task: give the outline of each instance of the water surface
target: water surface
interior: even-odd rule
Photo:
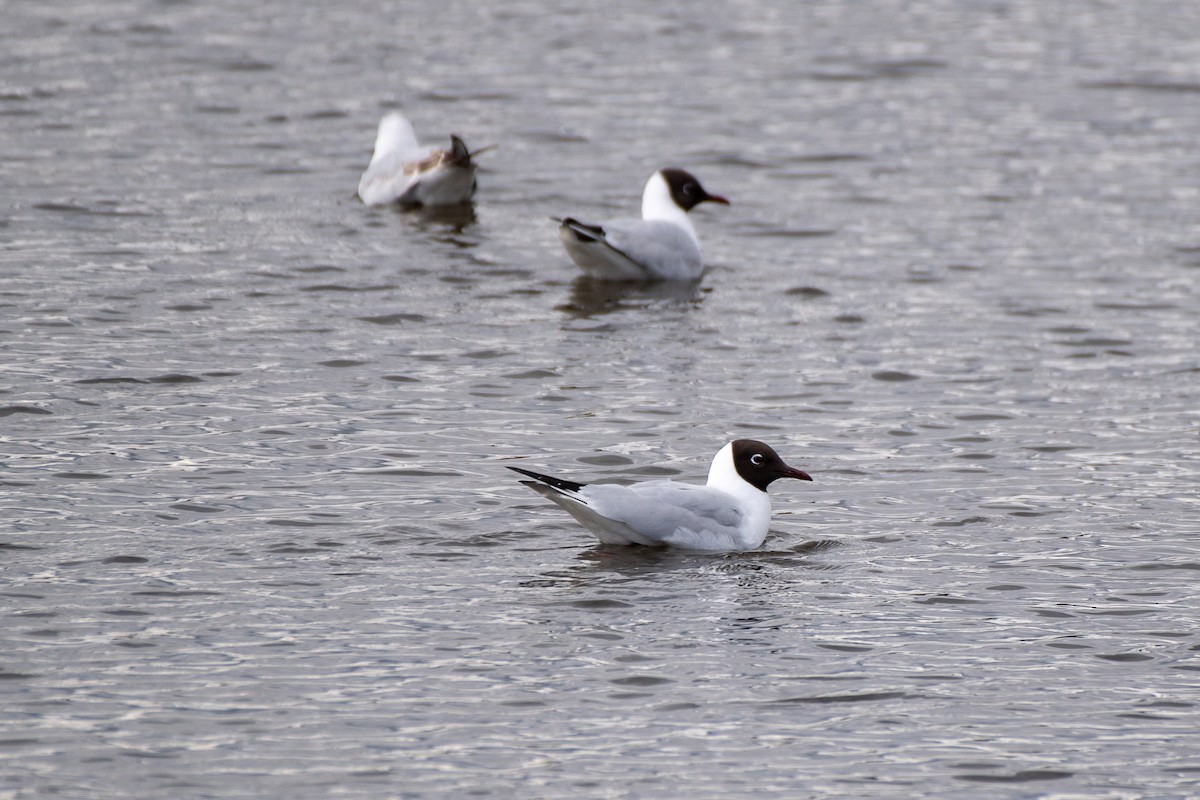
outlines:
[[[231,797],[1189,797],[1200,781],[1197,392],[1200,234],[1196,226],[1200,16],[1185,4],[859,3],[541,4],[201,4],[197,2],[9,4],[0,38],[0,433],[2,441],[0,796],[27,798]],[[774,528],[761,552],[722,556],[602,549],[562,512],[514,482],[509,463],[587,480],[703,479],[710,456],[731,437],[763,438],[817,480],[774,489]],[[634,212],[645,177],[663,165],[686,166],[735,205],[694,213],[710,269],[699,286],[612,288],[582,282],[560,248],[550,216],[597,218]],[[436,215],[364,208],[353,195],[381,114],[405,108],[424,139],[459,133],[474,147],[493,143],[474,208]]]

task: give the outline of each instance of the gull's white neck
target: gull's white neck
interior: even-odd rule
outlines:
[[[746,515],[739,526],[740,546],[744,549],[752,549],[760,545],[768,532],[771,515],[771,505],[767,493],[753,486],[741,477],[734,464],[732,442],[723,447],[714,458],[708,475],[707,486],[732,496]]]
[[[642,201],[642,216],[644,220],[659,220],[671,222],[683,228],[698,245],[698,239],[692,223],[687,213],[674,201],[669,186],[660,172],[655,172],[645,184]]]

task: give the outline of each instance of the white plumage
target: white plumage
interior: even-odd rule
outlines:
[[[459,137],[451,135],[451,147],[444,150],[419,144],[412,123],[400,112],[390,112],[383,117],[379,124],[373,155],[360,180],[358,194],[366,205],[380,205],[394,203],[411,206],[434,206],[455,205],[468,201],[476,191],[476,163],[471,159],[489,147],[471,153]]]
[[[698,238],[687,211],[704,201],[728,205],[724,197],[709,194],[694,176],[682,169],[668,168],[654,173],[646,183],[642,198],[642,219],[619,218],[598,225],[586,223],[570,217],[560,219],[559,235],[568,255],[587,274],[599,280],[620,281],[695,280],[703,273],[703,264]]]
[[[713,459],[705,487],[666,480],[642,482],[628,486],[613,484],[581,484],[513,467],[509,468],[533,479],[521,482],[562,507],[606,544],[660,546],[715,552],[752,550],[762,544],[768,531],[772,509],[765,487],[778,478],[812,479],[804,472],[787,466],[769,446],[753,440],[737,440],[724,446]]]

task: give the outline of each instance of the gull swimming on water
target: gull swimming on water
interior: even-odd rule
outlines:
[[[359,182],[358,193],[364,203],[371,206],[395,203],[407,206],[440,206],[461,204],[469,200],[476,192],[476,164],[473,157],[493,148],[491,146],[471,152],[458,136],[452,134],[450,148],[443,150],[419,144],[411,122],[400,112],[390,112],[383,117],[379,124],[373,155]]]
[[[759,547],[768,533],[772,507],[766,491],[769,484],[782,477],[811,481],[809,474],[787,465],[770,446],[758,441],[742,439],[727,444],[714,456],[705,486],[665,480],[647,481],[630,485],[578,483],[514,467],[508,467],[532,479],[520,482],[562,507],[606,544],[661,546],[712,552],[745,551]]]
[[[694,280],[700,277],[703,267],[698,237],[687,212],[704,201],[730,205],[726,198],[708,193],[693,175],[683,169],[667,168],[655,172],[646,183],[642,199],[642,219],[620,218],[599,224],[585,223],[571,217],[558,219],[560,238],[570,258],[587,274],[599,280],[616,281]]]

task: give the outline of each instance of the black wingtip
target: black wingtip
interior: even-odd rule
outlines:
[[[585,223],[571,217],[564,217],[560,222],[561,226],[570,231],[579,241],[583,242],[604,241],[606,233],[602,226]]]
[[[564,491],[573,492],[578,492],[586,485],[534,472],[517,467],[511,466],[507,466],[509,469],[532,478],[536,481]],[[522,481],[522,483],[528,485],[528,482]]]
[[[470,163],[472,155],[464,141],[458,135],[450,134],[451,144],[450,150],[452,158],[459,163],[466,164]]]

